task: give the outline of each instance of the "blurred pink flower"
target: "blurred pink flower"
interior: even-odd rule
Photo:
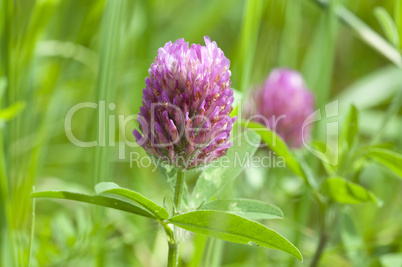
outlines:
[[[302,131],[304,135],[304,140],[308,140],[311,134],[311,124],[303,128],[303,124],[307,117],[313,113],[315,100],[312,92],[308,90],[301,74],[289,69],[280,68],[272,70],[264,84],[251,91],[251,96],[248,102],[243,106],[244,110],[245,118],[249,118],[266,126],[277,133],[291,148],[300,148],[303,144]]]

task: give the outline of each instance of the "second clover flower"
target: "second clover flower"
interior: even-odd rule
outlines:
[[[294,70],[282,68],[278,68],[273,70],[267,78],[264,83],[252,91],[250,99],[244,106],[245,118],[253,120],[262,124],[274,131],[283,138],[286,143],[292,148],[300,148],[303,144],[304,140],[309,140],[311,133],[311,124],[304,125],[307,118],[313,113],[315,100],[313,94],[306,86],[302,75]]]
[[[138,120],[142,134],[135,129],[133,133],[138,144],[149,154],[156,157],[168,159],[171,164],[179,168],[188,169],[206,164],[226,154],[226,151],[233,145],[229,140],[235,118],[229,117],[234,99],[230,78],[231,73],[229,69],[230,62],[219,47],[206,36],[204,40],[206,45],[192,44],[189,48],[189,43],[180,38],[173,43],[169,42],[163,47],[158,50],[158,54],[149,70],[149,77],[145,78],[146,87],[143,91],[142,106],[138,115]]]

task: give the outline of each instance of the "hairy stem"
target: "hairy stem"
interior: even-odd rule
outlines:
[[[174,191],[174,215],[175,215],[179,214],[181,207],[183,190],[185,181],[184,178],[184,173],[182,169],[179,169],[177,173],[176,183]],[[179,242],[173,232],[173,238],[170,238],[168,242],[169,247],[168,258],[168,267],[176,267],[178,266],[179,258]]]
[[[182,198],[184,183],[184,174],[183,170],[179,169],[177,173],[177,177],[176,182],[174,196],[174,213],[175,215],[178,214],[181,208]]]
[[[179,255],[178,248],[178,244],[176,243],[171,243],[169,242],[168,263],[168,267],[174,267],[178,266]]]

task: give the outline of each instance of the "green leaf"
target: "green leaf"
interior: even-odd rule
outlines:
[[[147,211],[151,213],[156,217],[162,220],[169,219],[169,214],[166,209],[140,194],[140,193],[124,188],[119,187],[117,184],[110,182],[102,182],[95,185],[95,190],[98,195],[105,195],[115,197],[123,197],[123,199],[128,199],[135,202],[137,204],[142,208],[146,209]]]
[[[313,141],[312,144],[313,147],[320,152],[323,158],[319,157],[319,160],[320,158],[323,165],[323,166],[328,174],[332,174],[336,168],[337,167],[336,165],[337,159],[336,157],[328,145],[320,141]]]
[[[25,107],[25,102],[17,102],[12,105],[7,107],[7,108],[0,110],[0,120],[7,121],[13,118],[21,112]]]
[[[336,160],[335,156],[336,157],[329,146],[323,142],[319,141],[313,141],[312,144],[313,147],[320,152],[321,152],[326,162],[332,165],[336,165],[334,163]]]
[[[276,232],[257,222],[252,221],[236,215],[220,211],[195,211],[186,213],[170,218],[169,222],[189,231],[199,234],[201,234],[237,243],[248,244],[256,243],[257,245],[284,251],[292,255],[302,261],[302,256],[299,250],[285,238]]]
[[[210,200],[226,185],[234,180],[246,166],[248,161],[249,161],[256,151],[261,141],[260,136],[254,132],[246,132],[238,134],[234,141],[234,145],[230,148],[225,156],[214,162],[208,167],[203,172],[198,179],[192,195],[193,205],[196,207],[200,206],[202,203]]]
[[[273,151],[279,156],[284,157],[287,167],[297,175],[305,179],[307,179],[305,174],[302,169],[299,163],[296,159],[292,154],[284,141],[274,132],[270,130],[265,126],[261,124],[254,122],[249,122],[241,124],[248,128],[254,131],[261,136],[262,141]]]
[[[397,27],[394,22],[392,18],[385,8],[379,6],[374,9],[374,13],[382,28],[387,38],[395,47],[399,47],[399,35]]]
[[[402,178],[402,155],[392,151],[386,149],[376,148],[370,148],[367,154],[368,157],[374,159],[392,171],[400,177],[398,178]]]
[[[350,149],[353,145],[356,136],[358,132],[358,111],[354,105],[351,105],[350,109],[343,127],[341,135],[341,144],[345,142],[346,142],[348,149]]]
[[[247,199],[219,199],[204,204],[201,208],[201,210],[213,210],[224,211],[230,213],[247,218],[251,220],[268,219],[283,219],[283,212],[277,207],[273,205],[259,201],[255,200]]]
[[[358,204],[368,202],[373,202],[380,205],[380,203],[373,193],[359,185],[348,181],[343,178],[339,177],[333,177],[328,179],[323,183],[321,191],[325,194],[331,199],[337,202],[344,204]]]
[[[391,142],[384,142],[386,143],[381,143],[373,145],[368,149],[374,148],[377,149],[383,149],[390,150],[394,149],[396,144]]]
[[[31,197],[40,198],[38,197],[45,198],[51,198],[71,200],[107,207],[132,213],[150,218],[156,219],[154,215],[143,209],[137,206],[125,201],[111,197],[95,195],[95,196],[79,193],[70,192],[66,191],[43,191],[41,192],[35,192],[31,194]]]

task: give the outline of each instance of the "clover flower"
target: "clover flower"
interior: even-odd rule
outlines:
[[[311,125],[302,126],[306,119],[314,110],[314,96],[312,92],[308,90],[300,73],[289,69],[274,69],[270,74],[262,86],[258,86],[252,93],[251,98],[244,108],[245,117],[265,125],[282,137],[287,144],[292,148],[300,148],[303,144],[303,140],[309,139],[311,132]]]
[[[146,86],[143,90],[142,103],[138,117],[139,127],[142,134],[135,129],[133,133],[138,144],[149,154],[156,157],[168,159],[169,163],[178,167],[186,169],[204,165],[226,154],[232,143],[229,139],[231,135],[231,130],[236,117],[231,118],[229,114],[231,112],[234,99],[230,78],[231,73],[229,69],[230,62],[215,42],[211,42],[210,37],[204,36],[205,46],[198,44],[192,44],[189,48],[189,43],[180,38],[173,43],[169,42],[159,49],[156,57],[149,70],[149,76],[145,80]]]

